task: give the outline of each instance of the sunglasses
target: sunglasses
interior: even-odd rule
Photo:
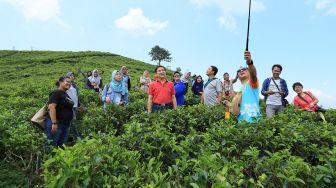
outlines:
[[[239,73],[243,71],[246,71],[248,69],[246,68],[242,68],[237,71]]]

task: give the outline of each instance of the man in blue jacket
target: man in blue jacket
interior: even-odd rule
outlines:
[[[283,111],[285,106],[287,102],[285,98],[288,94],[288,90],[286,82],[284,79],[280,78],[280,75],[282,71],[282,66],[278,64],[276,64],[272,66],[272,72],[273,76],[264,80],[261,93],[264,97],[264,100],[266,104],[266,114],[267,118],[270,118],[275,115]]]

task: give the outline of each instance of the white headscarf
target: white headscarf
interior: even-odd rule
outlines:
[[[97,69],[96,69],[92,71],[92,76],[91,76],[88,78],[91,83],[94,83],[98,85],[100,84],[101,78],[99,75],[99,73]],[[97,75],[95,78],[94,74],[97,73]]]

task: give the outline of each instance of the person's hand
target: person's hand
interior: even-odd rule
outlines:
[[[285,93],[282,91],[281,91],[278,93],[282,96],[284,96]]]
[[[269,95],[273,95],[275,92],[271,90],[270,90],[266,92],[268,96]]]
[[[315,106],[314,102],[313,102],[309,104],[310,109],[311,108]]]
[[[307,108],[306,107],[306,111],[311,112],[313,112],[311,109]]]
[[[105,102],[107,103],[111,103],[111,101],[109,97],[105,97]]]
[[[56,133],[58,129],[58,125],[56,124],[52,124],[52,130],[51,131],[54,135]]]
[[[251,53],[249,51],[245,51],[244,54],[244,58],[248,64],[249,63],[251,62]]]
[[[81,105],[78,109],[79,112],[83,113],[85,110],[86,109],[82,106]]]
[[[227,106],[231,104],[230,103],[228,100],[223,100],[222,103]]]

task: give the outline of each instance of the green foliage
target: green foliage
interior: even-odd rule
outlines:
[[[1,161],[7,164],[1,165],[1,185],[22,187],[35,185],[49,187],[224,187],[333,187],[336,183],[336,132],[335,123],[336,111],[328,110],[325,115],[327,123],[323,123],[317,114],[299,111],[290,105],[282,114],[270,119],[263,118],[256,124],[238,123],[233,119],[224,121],[224,107],[218,106],[209,108],[199,104],[199,98],[193,96],[190,91],[186,96],[186,105],[175,110],[169,110],[159,113],[147,114],[147,94],[136,90],[131,90],[129,98],[130,104],[125,107],[111,105],[104,111],[97,92],[80,89],[80,100],[86,111],[78,113],[78,127],[84,138],[63,149],[54,149],[51,153],[45,154],[43,146],[46,138],[43,132],[29,123],[29,119],[47,101],[48,95],[55,88],[54,81],[61,75],[80,67],[90,70],[97,68],[106,72],[103,76],[105,82],[109,81],[111,71],[125,65],[129,68],[132,79],[132,86],[136,85],[139,76],[146,70],[154,70],[153,66],[113,54],[96,52],[34,52],[0,51],[0,78],[7,81],[0,84],[0,126],[1,136],[0,143]],[[84,78],[77,76],[77,85],[81,85]],[[15,173],[18,168],[22,173]],[[263,103],[262,112],[266,109]],[[23,181],[13,181],[19,178]]]
[[[24,188],[22,187],[28,188],[29,186],[29,181],[28,179],[23,173],[2,161],[0,163],[0,187],[17,187]]]

